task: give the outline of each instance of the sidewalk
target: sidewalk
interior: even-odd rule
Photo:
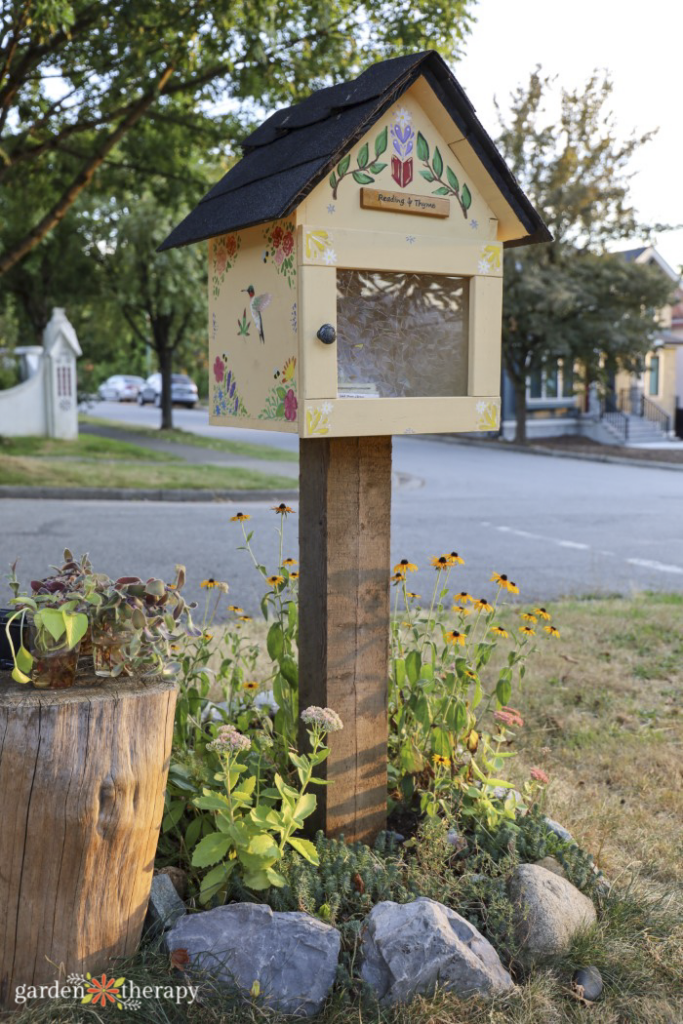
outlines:
[[[611,446],[605,446],[583,440],[581,443],[552,439],[539,443],[523,445],[512,442],[502,441],[497,438],[487,439],[464,435],[436,434],[427,436],[434,440],[457,445],[467,445],[508,452],[517,452],[532,455],[616,464],[644,468],[683,471],[683,447],[672,441],[672,449]],[[663,453],[670,457],[664,459]]]

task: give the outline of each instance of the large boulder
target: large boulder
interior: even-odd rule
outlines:
[[[597,920],[595,908],[591,900],[564,878],[538,864],[522,864],[515,869],[510,882],[510,894],[515,910],[515,929],[517,939],[531,958],[541,957],[566,951],[577,932],[591,927]]]
[[[320,1011],[335,980],[340,948],[340,934],[335,928],[300,912],[276,913],[266,905],[238,903],[187,916],[180,920],[167,935],[167,945],[170,951],[182,949],[189,953],[188,973],[206,972],[217,982],[238,990],[246,996],[253,992],[255,982],[261,1003],[278,1012],[312,1016]]]
[[[362,935],[362,977],[372,988],[380,1001],[386,1004],[407,1002],[417,994],[431,995],[438,984],[462,997],[477,995],[489,996],[506,993],[515,987],[492,945],[467,921],[454,911],[431,899],[420,897],[410,903],[401,905],[390,901],[381,902],[374,907],[364,923]]]

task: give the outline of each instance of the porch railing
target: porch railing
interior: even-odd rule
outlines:
[[[657,425],[667,435],[670,430],[670,416],[655,402],[637,389],[622,389],[619,394],[618,407],[622,412],[641,417]]]
[[[629,417],[618,406],[614,393],[607,392],[601,400],[601,419],[609,424],[617,435],[622,439],[624,443],[628,443],[629,437]]]

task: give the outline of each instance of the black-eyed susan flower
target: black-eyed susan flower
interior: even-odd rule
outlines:
[[[249,692],[254,692],[259,689],[260,684],[256,681],[245,681],[243,684],[243,689]]]
[[[243,513],[239,511],[235,516],[231,517],[231,522],[241,522],[249,520],[252,517],[248,514]]]
[[[434,754],[432,760],[435,766],[440,767],[451,768],[451,759],[445,756]]]
[[[280,584],[284,583],[284,577],[280,575],[272,575],[267,578],[267,582],[273,587],[279,586]]]
[[[238,616],[238,620],[245,622],[252,621],[252,617],[249,615],[243,614]]]
[[[271,509],[277,514],[285,515],[294,513],[293,509],[284,503],[281,503],[277,506],[272,506]]]
[[[298,571],[293,571],[295,572],[290,572],[289,577],[290,580],[295,580],[299,578],[300,574]]]
[[[491,631],[494,635],[505,638],[509,637],[508,631],[501,627],[497,625],[492,627]]]
[[[282,561],[282,566],[286,567],[293,566],[298,564],[298,562],[292,558],[287,558]]]
[[[430,560],[431,565],[434,566],[437,571],[441,571],[447,569],[449,566],[449,556],[445,555],[439,556],[433,556]]]
[[[403,573],[399,572],[395,572],[391,577],[391,581],[393,585],[397,585],[405,582],[405,577]]]
[[[550,613],[546,609],[542,607],[534,608],[534,614],[540,618],[549,621],[552,617]]]
[[[456,552],[454,551],[447,555],[450,565],[460,564],[464,564],[464,559]]]
[[[531,636],[535,636],[536,634],[534,629],[528,626],[522,626],[518,631],[527,637]]]
[[[394,566],[394,572],[397,573],[415,572],[418,571],[418,566],[407,559],[403,559]]]
[[[496,583],[501,589],[505,589],[511,593],[519,593],[519,589],[515,583],[509,579],[507,575],[494,572],[491,577],[491,581]]]
[[[217,586],[217,582],[212,578],[206,579],[201,582],[201,588],[212,589]]]
[[[559,629],[552,625],[545,625],[543,628],[549,635],[556,638],[560,638],[560,633]]]
[[[464,604],[468,602],[474,602],[474,598],[470,594],[466,592],[460,592],[457,594],[455,594],[453,598],[454,602],[461,604]]]
[[[523,620],[533,623],[537,623],[537,617],[533,614],[528,612],[524,612],[521,616]]]
[[[465,669],[465,675],[469,678],[476,681],[478,677],[476,673],[473,671],[469,669]]]
[[[236,614],[243,614],[244,610],[244,609],[239,606],[231,605],[230,604],[229,609],[229,610]]]
[[[493,607],[486,598],[481,598],[473,601],[473,605],[475,610],[481,612],[493,612]]]
[[[455,604],[453,606],[453,611],[458,614],[465,616],[471,614],[471,609],[463,605]]]
[[[445,632],[445,639],[447,643],[451,644],[464,646],[466,642],[466,635],[456,630],[454,630]]]
[[[407,591],[406,596],[411,599],[420,599],[421,595],[420,595],[416,593]]]
[[[209,642],[213,639],[213,634],[209,632],[205,632],[204,631],[203,636],[204,641]]]

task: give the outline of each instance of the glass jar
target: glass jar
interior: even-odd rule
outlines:
[[[34,687],[38,688],[61,689],[72,687],[75,683],[80,651],[80,642],[70,649],[65,648],[63,637],[58,642],[49,634],[44,631],[38,632],[32,628],[30,646],[34,661],[31,671],[31,677]]]

